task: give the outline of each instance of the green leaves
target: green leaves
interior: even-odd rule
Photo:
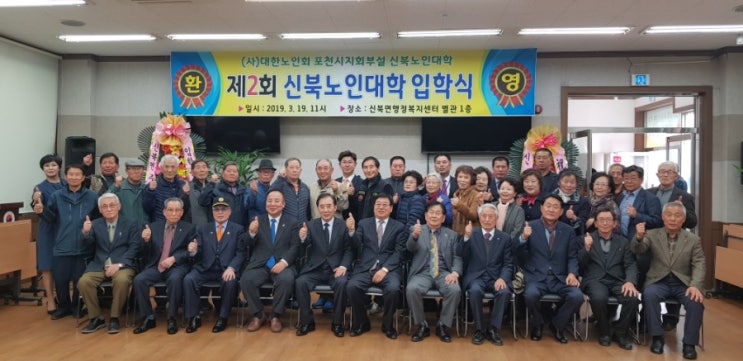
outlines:
[[[239,153],[235,151],[230,151],[222,147],[220,147],[218,151],[218,158],[212,162],[213,166],[212,171],[216,174],[221,174],[222,170],[227,163],[233,163],[237,164],[239,176],[238,181],[239,183],[247,186],[252,179],[256,178],[255,171],[252,166],[255,161],[264,156],[263,150],[257,150],[247,153]]]

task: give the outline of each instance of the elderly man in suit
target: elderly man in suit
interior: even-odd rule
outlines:
[[[532,341],[540,341],[542,336],[543,320],[539,299],[545,294],[550,293],[557,294],[565,301],[556,311],[549,326],[555,339],[559,342],[564,344],[568,342],[563,332],[572,315],[577,312],[583,302],[583,294],[579,289],[580,283],[578,279],[579,266],[577,257],[578,245],[578,240],[572,227],[558,221],[563,211],[563,201],[557,194],[550,194],[545,198],[541,208],[542,215],[540,219],[526,223],[522,234],[516,242],[516,250],[525,262],[523,268],[525,285],[524,298],[529,312],[532,316],[530,320],[531,336]]]
[[[231,207],[227,199],[219,197],[214,199],[212,207],[212,214],[214,222],[199,226],[197,230],[197,238],[188,244],[188,252],[194,263],[192,270],[183,278],[184,306],[184,314],[188,320],[187,333],[194,333],[201,325],[201,321],[198,315],[200,303],[200,288],[204,283],[220,281],[221,303],[217,320],[212,330],[215,334],[222,331],[226,328],[228,318],[232,305],[238,294],[238,285],[237,274],[240,270],[245,260],[246,251],[245,244],[245,234],[242,226],[230,221]]]
[[[136,272],[135,265],[135,259],[139,250],[140,242],[139,231],[136,222],[119,216],[121,205],[117,196],[112,193],[104,193],[98,200],[98,207],[103,217],[91,222],[87,216],[82,231],[84,244],[95,244],[95,254],[93,259],[88,263],[86,271],[77,283],[77,287],[88,309],[89,323],[81,332],[85,334],[92,333],[106,326],[101,314],[98,297],[98,288],[104,280],[112,280],[113,296],[108,333],[116,333],[120,332],[119,316],[128,296],[131,283]]]
[[[270,328],[272,332],[280,333],[283,327],[280,318],[284,311],[288,300],[294,288],[295,272],[294,264],[298,254],[298,233],[299,225],[296,220],[283,212],[285,205],[284,196],[281,190],[271,189],[268,193],[266,199],[266,206],[267,214],[257,217],[249,224],[247,246],[250,251],[250,256],[242,276],[240,285],[253,317],[247,327],[247,332],[254,332],[260,329],[269,319],[263,312],[263,305],[260,298],[260,286],[271,281],[274,285],[272,311],[270,319]]]
[[[503,342],[500,333],[503,316],[507,302],[511,297],[511,284],[513,272],[511,241],[510,235],[496,229],[498,214],[496,206],[490,203],[485,203],[478,208],[478,215],[481,226],[473,229],[471,223],[465,229],[464,241],[462,245],[462,255],[466,268],[464,276],[464,284],[469,298],[476,330],[472,340],[472,344],[481,345],[486,338],[495,345],[502,346]],[[487,292],[494,292],[494,302],[486,334],[482,331],[483,303],[483,295]]]
[[[648,332],[653,338],[650,351],[662,355],[665,342],[661,322],[661,310],[660,303],[667,298],[675,299],[685,306],[686,312],[683,340],[683,358],[696,360],[697,354],[694,346],[699,343],[699,333],[702,322],[704,309],[703,303],[704,297],[702,292],[705,273],[705,259],[700,238],[683,228],[686,209],[680,202],[669,202],[663,208],[662,216],[664,228],[646,231],[644,223],[637,224],[636,235],[632,242],[632,249],[637,255],[649,251],[652,257],[643,294],[643,302],[647,317]]]
[[[389,339],[396,339],[398,334],[393,325],[393,317],[400,292],[402,256],[405,246],[404,227],[401,223],[390,218],[392,210],[392,196],[385,193],[380,193],[374,203],[374,216],[360,221],[357,230],[352,216],[347,223],[357,257],[357,262],[352,276],[347,285],[347,293],[352,307],[353,323],[350,336],[356,337],[370,330],[370,323],[365,309],[366,293],[371,286],[377,286],[383,290],[384,306],[382,331]]]
[[[638,292],[635,286],[637,282],[637,269],[634,256],[631,250],[629,241],[621,235],[614,233],[617,224],[616,213],[609,207],[598,208],[595,218],[596,231],[585,235],[583,247],[578,252],[579,262],[583,276],[583,290],[590,298],[591,309],[598,322],[599,336],[599,343],[603,346],[610,346],[612,338],[611,325],[608,309],[608,299],[610,295],[617,298],[621,306],[621,314],[613,333],[615,342],[622,348],[628,350],[632,350],[632,344],[626,339],[630,322],[636,315],[639,303]]]
[[[419,326],[411,338],[413,342],[419,342],[430,335],[430,330],[425,318],[422,296],[430,289],[438,289],[443,299],[441,312],[435,332],[442,342],[452,342],[448,330],[452,324],[454,315],[460,301],[461,289],[459,285],[459,279],[463,269],[462,259],[458,253],[458,235],[451,229],[442,227],[446,217],[444,206],[438,202],[432,202],[426,208],[425,214],[426,225],[421,225],[419,221],[414,225],[406,244],[407,251],[412,254],[412,262],[410,267],[406,289],[406,296],[414,322]]]
[[[159,282],[165,282],[168,302],[167,315],[167,334],[174,334],[179,330],[176,319],[178,310],[183,298],[183,279],[190,269],[188,250],[188,243],[196,238],[196,231],[193,225],[181,220],[184,212],[183,201],[179,198],[169,198],[165,203],[164,212],[165,220],[159,220],[145,226],[142,235],[141,253],[146,261],[145,269],[134,278],[133,287],[139,312],[143,319],[142,323],[133,330],[133,334],[140,334],[156,326],[155,316],[153,312],[150,300],[150,287]]]
[[[312,220],[299,229],[300,249],[307,255],[304,263],[295,282],[295,295],[299,308],[300,327],[296,331],[297,336],[303,336],[315,329],[315,324],[310,303],[310,293],[317,284],[329,284],[334,292],[332,325],[331,329],[336,337],[344,337],[343,317],[345,308],[347,302],[345,290],[348,278],[348,272],[352,259],[351,242],[346,225],[340,218],[335,217],[337,210],[336,197],[329,193],[321,193],[316,200],[316,204],[320,217]]]

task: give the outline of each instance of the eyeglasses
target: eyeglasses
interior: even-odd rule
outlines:
[[[664,171],[660,171],[656,174],[663,176],[667,176],[676,174],[676,172],[675,171],[665,170]]]
[[[594,187],[598,186],[605,187],[609,185],[608,183],[602,183],[596,182],[598,183],[594,183]]]
[[[118,205],[115,203],[112,203],[108,204],[104,204],[99,206],[100,209],[103,210],[113,210]]]

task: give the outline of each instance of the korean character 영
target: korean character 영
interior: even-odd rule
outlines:
[[[421,99],[425,100],[430,98],[430,88],[429,90],[430,82],[430,74],[414,74],[412,78],[412,84],[415,88],[414,91],[415,99]]]
[[[322,89],[321,80],[320,74],[305,74],[305,82],[304,89],[306,94],[310,95],[314,95],[315,99],[320,99],[320,94]]]
[[[451,78],[451,74],[447,73],[448,74],[443,74],[440,72],[433,76],[433,80],[435,91],[435,93],[440,94],[445,94],[445,99],[450,100],[450,89],[453,82]]]
[[[286,97],[289,99],[299,99],[302,97],[298,93],[302,90],[301,81],[301,75],[288,75],[286,83],[284,85],[284,89],[286,89]]]

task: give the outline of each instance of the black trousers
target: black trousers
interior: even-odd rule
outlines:
[[[54,281],[57,294],[58,304],[58,308],[64,310],[72,310],[72,300],[79,300],[79,293],[77,287],[77,282],[83,274],[85,270],[85,259],[80,256],[54,256],[52,260],[52,269],[54,276]],[[72,299],[70,296],[70,282],[73,282],[73,290]]]
[[[611,336],[611,326],[608,303],[608,298],[612,296],[616,297],[622,307],[619,319],[614,330],[615,335],[623,337],[627,335],[629,326],[632,318],[636,316],[640,300],[636,297],[627,297],[623,296],[621,290],[623,283],[615,280],[610,280],[602,279],[600,280],[594,280],[584,283],[583,288],[584,292],[590,297],[589,301],[593,314],[597,321],[600,336]]]

